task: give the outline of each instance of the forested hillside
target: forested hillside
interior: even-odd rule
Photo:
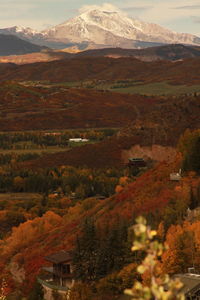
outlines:
[[[53,284],[52,299],[61,300],[60,290],[64,291],[64,287],[49,278],[46,273],[52,265],[45,257],[63,250],[69,254],[73,268],[70,279],[75,279],[75,283],[68,296],[70,300],[124,300],[123,290],[131,287],[137,279],[143,285],[147,283],[151,277],[149,273],[138,274],[137,269],[144,257],[143,251],[131,253],[131,247],[134,236],[131,228],[137,216],[143,215],[153,230],[157,230],[159,241],[168,243],[169,247],[163,253],[159,261],[160,272],[172,275],[187,272],[187,268],[194,264],[199,265],[199,246],[200,166],[200,121],[199,58],[180,61],[143,62],[129,57],[116,59],[105,57],[78,57],[71,59],[19,66],[12,64],[0,64],[0,226],[0,257],[2,290],[7,300],[40,300],[47,299],[40,283]],[[135,87],[141,92],[135,93]]]

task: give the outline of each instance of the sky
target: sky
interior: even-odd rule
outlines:
[[[21,26],[30,27],[38,30],[42,30],[61,23],[79,14],[83,10],[93,5],[100,6],[104,5],[106,7],[105,1],[97,0],[16,0],[0,0],[0,28],[15,26]],[[200,0],[132,0],[111,0],[106,2],[115,6],[131,17],[137,18],[144,21],[158,24],[178,32],[192,33],[200,37]]]

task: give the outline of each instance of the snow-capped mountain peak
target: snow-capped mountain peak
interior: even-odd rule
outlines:
[[[43,41],[48,46],[49,41],[59,43],[81,43],[85,42],[106,47],[111,47],[134,48],[139,40],[140,46],[142,43],[150,46],[154,44],[173,44],[178,43],[187,44],[200,45],[200,38],[190,34],[183,33],[177,33],[152,23],[148,23],[128,17],[125,13],[116,8],[111,5],[104,5],[100,7],[96,6],[88,7],[81,11],[79,15],[63,23],[41,32],[38,32],[29,28],[17,27],[6,29],[7,33],[17,35],[22,38],[30,40],[41,45]]]
[[[16,35],[22,38],[29,39],[36,36],[36,35],[40,35],[42,34],[38,31],[30,28],[31,27],[14,26],[13,27],[0,29],[0,33]]]
[[[114,45],[118,44],[123,44],[123,38],[126,42],[131,40],[134,41],[136,40],[148,42],[165,43],[173,43],[196,44],[200,43],[197,37],[193,35],[176,33],[172,31],[155,24],[146,23],[129,17],[124,13],[117,9],[107,9],[104,7],[96,7],[96,8],[83,11],[80,15],[65,22],[50,29],[43,32],[47,36],[58,39],[66,39],[72,42],[80,42],[87,41],[99,44],[109,45],[109,43]]]
[[[97,26],[105,30],[107,30],[115,34],[116,35],[128,38],[130,38],[130,29],[133,29],[141,31],[141,27],[134,23],[133,20],[127,17],[123,14],[118,11],[112,11],[99,10],[95,9],[95,10],[87,12],[81,14],[79,18],[82,18],[88,25],[92,25]]]

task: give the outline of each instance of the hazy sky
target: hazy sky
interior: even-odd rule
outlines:
[[[29,27],[40,30],[63,22],[72,17],[79,14],[79,10],[84,6],[97,5],[103,5],[106,1],[96,0],[17,0],[0,0],[0,28],[9,27],[16,25],[20,25]],[[156,23],[164,26],[175,31],[192,33],[200,36],[200,0],[167,0],[169,1],[161,0],[111,0],[106,2],[114,5],[122,10],[130,16],[139,18],[144,21]]]

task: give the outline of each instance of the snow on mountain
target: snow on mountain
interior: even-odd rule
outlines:
[[[0,33],[3,34],[8,34],[17,35],[17,36],[22,38],[31,39],[33,37],[37,36],[41,36],[43,35],[39,32],[35,30],[28,27],[16,26],[13,27],[0,29]]]
[[[191,34],[177,33],[155,24],[147,23],[128,17],[122,12],[118,10],[112,10],[93,9],[85,12],[74,18],[43,32],[46,37],[60,39],[66,39],[72,42],[81,42],[85,41],[94,42],[97,44],[104,44],[108,46],[110,37],[117,42],[117,39],[136,40],[148,42],[169,43],[199,44],[200,44],[200,39]]]
[[[45,37],[43,33],[35,30],[28,27],[15,26],[13,27],[0,29],[0,34],[13,35],[18,37],[24,40],[28,41],[37,45],[44,46],[52,48],[56,48],[61,49],[66,47],[66,43],[64,43],[57,41],[49,41],[48,38]]]
[[[29,28],[15,27],[5,29],[13,34],[40,44],[44,42],[46,46],[50,41],[64,43],[81,43],[86,42],[98,45],[112,46],[126,48],[136,48],[136,41],[154,43],[167,43],[172,44],[176,43],[200,45],[200,38],[190,34],[182,33],[177,33],[155,24],[147,23],[129,17],[119,10],[111,6],[107,10],[105,6],[84,10],[80,15],[47,30],[40,32],[35,31]]]

